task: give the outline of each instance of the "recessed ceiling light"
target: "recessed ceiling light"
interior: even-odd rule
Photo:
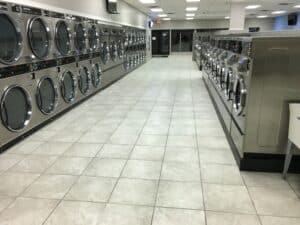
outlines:
[[[159,14],[158,17],[164,18],[162,17],[167,17],[167,14]]]
[[[198,9],[198,7],[188,7],[187,6],[186,11],[197,11]]]
[[[230,17],[228,16],[226,16],[225,19],[230,19]]]
[[[200,0],[186,0],[186,2],[200,2]]]
[[[156,3],[155,0],[139,0],[141,3],[146,4],[152,4]]]
[[[300,5],[295,5],[294,8],[300,8]]]
[[[149,9],[153,12],[163,12],[163,9],[155,7],[156,8],[151,8]]]
[[[280,11],[273,11],[271,14],[277,15],[275,14],[282,14],[287,12],[283,10],[278,10]]]
[[[187,17],[186,20],[193,20],[195,18],[191,17]]]
[[[161,20],[167,21],[171,20],[171,18],[164,18]]]
[[[188,13],[187,12],[186,17],[194,17],[195,15],[195,13]]]
[[[265,15],[261,15],[257,16],[257,18],[267,18],[269,16]]]
[[[256,9],[261,7],[261,5],[249,5],[244,8],[248,9]]]

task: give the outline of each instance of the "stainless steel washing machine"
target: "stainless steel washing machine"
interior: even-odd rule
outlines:
[[[87,97],[90,93],[92,88],[91,75],[91,61],[90,59],[87,59],[77,62],[77,68],[75,69],[77,77],[78,85],[78,95],[76,99],[76,100],[80,100]]]
[[[103,87],[103,71],[101,63],[101,59],[100,57],[96,57],[91,60],[90,72],[91,82],[91,88],[92,92],[97,91],[102,87]]]
[[[119,56],[118,44],[119,38],[119,32],[120,28],[118,27],[111,26],[110,29],[109,43],[110,51],[110,64],[112,67],[117,65],[121,63],[121,59],[120,61]]]
[[[67,57],[75,55],[76,51],[75,50],[73,32],[73,23],[72,16],[61,14],[57,14],[56,13],[55,18],[52,22],[54,29],[54,34],[55,50],[55,54],[57,58]]]
[[[18,65],[52,59],[54,58],[53,50],[54,52],[53,43],[53,29],[51,25],[51,18],[44,16],[44,11],[40,9],[9,3],[2,3],[0,11],[0,25],[1,29],[0,36],[0,68],[6,67],[12,65]]]
[[[103,70],[105,70],[111,67],[110,60],[109,35],[109,30],[108,26],[104,25],[100,25],[99,27],[100,31],[100,53],[102,64]]]
[[[99,27],[97,21],[89,19],[89,20],[86,21],[87,32],[88,46],[88,52],[90,53],[99,52],[100,48],[100,34]]]
[[[73,38],[75,50],[76,55],[80,55],[88,53],[88,50],[87,45],[88,47],[87,31],[86,18],[75,16],[72,17],[73,21],[73,31],[74,35]]]
[[[25,74],[0,79],[1,105],[0,103],[1,118],[0,133],[1,131],[0,144],[0,148],[2,149],[10,142],[17,138],[21,138],[27,132],[44,122],[56,113],[58,109],[57,107],[59,99],[58,98],[57,77],[56,68],[49,64],[49,68],[38,70],[45,67],[37,65],[39,67],[36,71],[32,72],[28,70]]]

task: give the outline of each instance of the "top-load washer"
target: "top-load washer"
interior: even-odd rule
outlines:
[[[6,67],[12,65],[18,65],[52,59],[55,57],[53,53],[53,29],[51,25],[51,18],[45,15],[44,11],[40,9],[8,3],[1,3],[0,16],[0,25],[1,29],[0,36],[0,68]]]

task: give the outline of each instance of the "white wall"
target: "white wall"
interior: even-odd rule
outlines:
[[[191,21],[186,20],[164,21],[163,20],[161,24],[153,26],[153,29],[210,29],[225,28],[229,28],[229,20],[221,19],[209,19],[207,20],[189,20]],[[261,30],[272,30],[274,22],[275,21],[271,18],[266,18],[268,19],[246,19],[245,24],[245,29],[247,29],[250,27],[261,27]]]
[[[12,2],[16,3],[40,8],[44,8],[55,11],[89,17],[107,22],[111,22],[120,23],[124,25],[128,25],[133,26],[146,28],[147,24],[148,17],[143,13],[137,10],[126,3],[122,1],[119,1],[119,8],[118,10],[120,14],[114,15],[106,13],[106,0],[7,0],[7,2]]]

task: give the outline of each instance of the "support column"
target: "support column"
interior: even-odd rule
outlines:
[[[229,31],[230,30],[244,30],[245,28],[245,16],[246,14],[245,9],[245,5],[242,3],[233,3],[231,6],[230,23]]]

